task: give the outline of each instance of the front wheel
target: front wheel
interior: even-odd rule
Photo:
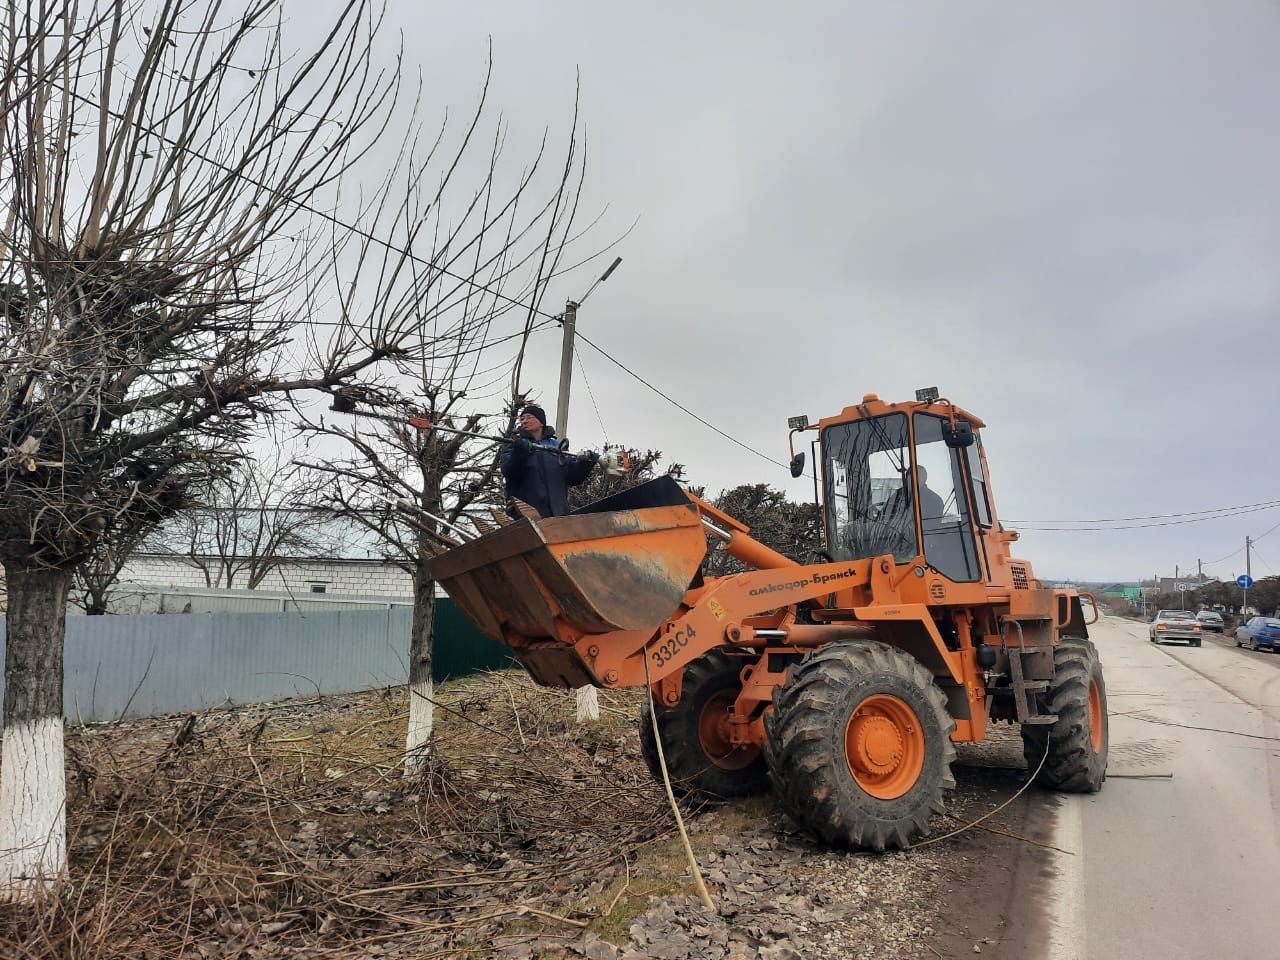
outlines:
[[[1052,688],[1041,697],[1042,712],[1058,716],[1053,725],[1023,724],[1024,758],[1031,770],[1040,770],[1035,781],[1043,787],[1070,792],[1097,792],[1105,779],[1109,740],[1109,726],[1104,677],[1096,649],[1088,639],[1064,636],[1054,650],[1055,673]]]
[[[741,688],[740,670],[746,661],[718,651],[712,651],[688,664],[683,675],[681,701],[673,707],[656,704],[657,726],[662,738],[662,750],[675,794],[708,801],[718,801],[767,792],[769,787],[768,773],[758,745],[735,746],[729,739],[729,718]],[[661,781],[662,776],[649,702],[646,698],[642,707],[639,730],[642,755],[655,780]]]
[[[773,710],[766,714],[766,758],[773,785],[788,815],[830,844],[881,851],[905,847],[928,832],[930,816],[944,811],[946,794],[956,786],[950,770],[956,753],[949,736],[956,726],[931,673],[908,653],[871,640],[830,643],[788,670],[786,681],[774,690]]]

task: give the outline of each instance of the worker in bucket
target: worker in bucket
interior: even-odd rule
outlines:
[[[505,479],[505,490],[508,497],[518,499],[532,506],[543,517],[562,516],[569,513],[567,488],[579,485],[586,480],[600,455],[594,451],[585,451],[577,455],[548,455],[532,449],[536,444],[560,451],[560,442],[553,427],[548,426],[545,411],[539,406],[530,403],[521,410],[518,420],[518,434],[515,442],[504,446],[500,456],[499,466]]]

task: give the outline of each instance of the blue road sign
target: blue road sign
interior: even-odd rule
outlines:
[[[1240,575],[1236,580],[1237,585],[1242,589],[1248,589],[1252,587],[1254,583],[1253,578],[1246,574],[1244,575]]]

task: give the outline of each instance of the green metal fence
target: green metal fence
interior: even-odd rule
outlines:
[[[435,612],[432,675],[435,682],[486,670],[517,666],[509,648],[479,633],[450,598],[444,597],[436,599]]]

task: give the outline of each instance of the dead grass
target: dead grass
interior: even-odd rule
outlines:
[[[587,728],[574,724],[572,694],[535,688],[523,673],[502,672],[444,684],[438,688],[437,747],[419,778],[405,779],[400,763],[407,705],[403,689],[68,732],[70,877],[35,907],[0,909],[0,955],[28,958],[315,957],[479,955],[496,936],[576,939],[588,929],[619,945],[651,896],[689,892],[685,866],[663,796],[640,761],[635,734],[637,694],[602,694],[603,720]]]

